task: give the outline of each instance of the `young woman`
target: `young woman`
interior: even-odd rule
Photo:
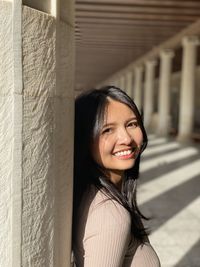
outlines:
[[[138,110],[131,98],[123,91],[113,86],[108,86],[98,90],[94,89],[81,95],[76,99],[75,108],[75,138],[74,193],[73,236],[73,250],[77,267],[122,267],[132,266],[139,267],[160,267],[159,260],[155,252],[149,243],[146,231],[141,221],[144,217],[140,212],[137,206],[136,199],[136,186],[139,170],[140,155],[147,145],[147,136]]]

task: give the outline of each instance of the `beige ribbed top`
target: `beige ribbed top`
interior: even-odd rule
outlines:
[[[149,243],[145,243],[143,246],[134,241],[131,235],[131,220],[128,211],[116,201],[110,200],[100,191],[93,187],[91,187],[84,196],[79,212],[79,220],[77,223],[76,236],[74,245],[74,253],[77,267],[130,267],[159,267],[160,265],[159,260],[155,252]]]

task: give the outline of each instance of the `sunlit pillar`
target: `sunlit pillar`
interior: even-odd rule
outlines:
[[[171,74],[172,64],[172,59],[174,55],[173,51],[171,50],[162,50],[160,54],[160,61],[161,59],[160,66],[160,77],[159,82],[158,111],[158,126],[157,133],[160,135],[166,136],[168,134],[170,125],[170,90],[171,92],[170,85]]]
[[[142,90],[143,74],[143,67],[141,65],[134,67],[134,84],[133,97],[134,101],[136,104],[139,110],[141,111],[142,107]]]
[[[119,84],[120,89],[124,90],[125,92],[126,90],[126,84],[125,75],[124,74],[120,77]]]
[[[118,77],[116,77],[115,80],[114,84],[116,87],[120,87],[120,81]]]
[[[28,1],[12,0],[8,1],[0,1],[0,99],[0,215],[0,266],[5,267],[49,266],[56,267],[70,267],[71,237],[73,157],[74,85],[74,22],[73,1],[33,0]]]
[[[155,60],[151,59],[153,60],[148,60],[145,64],[145,74],[144,93],[144,123],[147,128],[148,128],[149,125],[152,117],[153,111],[153,98],[154,88],[155,72],[156,60]]]
[[[118,87],[118,80],[119,79],[115,78],[114,77],[112,85]]]
[[[128,95],[132,98],[133,96],[133,74],[130,70],[128,73],[127,71],[126,78],[126,91]]]
[[[181,79],[180,98],[179,124],[178,137],[179,140],[185,141],[189,140],[193,129],[194,113],[194,103],[195,81],[195,71],[197,55],[197,45],[199,45],[199,40],[197,36],[189,36],[191,37],[187,37],[183,38],[183,58]]]
[[[117,79],[116,79],[114,83],[115,86],[118,87],[119,87],[119,83]]]
[[[110,79],[108,84],[114,86],[115,86],[115,80],[114,79]]]

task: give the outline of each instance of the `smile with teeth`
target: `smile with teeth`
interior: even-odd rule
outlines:
[[[113,154],[116,156],[120,157],[121,156],[125,156],[130,155],[133,151],[133,149],[129,149],[129,150],[120,151]]]

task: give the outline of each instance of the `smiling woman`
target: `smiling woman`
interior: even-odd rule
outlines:
[[[92,153],[94,161],[106,171],[106,175],[120,190],[123,175],[124,171],[129,169],[133,167],[139,151],[142,144],[143,139],[143,135],[138,123],[135,115],[133,112],[133,110],[126,105],[117,101],[108,98],[108,101],[104,121],[105,122],[99,135],[94,141],[92,147]]]
[[[97,90],[92,90],[81,95],[76,99],[75,116],[75,147],[74,170],[74,204],[73,227],[73,249],[75,257],[75,262],[77,267],[103,267],[118,267],[123,266],[156,267],[160,266],[159,261],[155,252],[149,243],[146,231],[140,219],[145,218],[138,209],[136,199],[136,182],[138,177],[139,169],[140,155],[147,145],[147,138],[140,114],[133,101],[120,89],[112,86],[108,86]]]

